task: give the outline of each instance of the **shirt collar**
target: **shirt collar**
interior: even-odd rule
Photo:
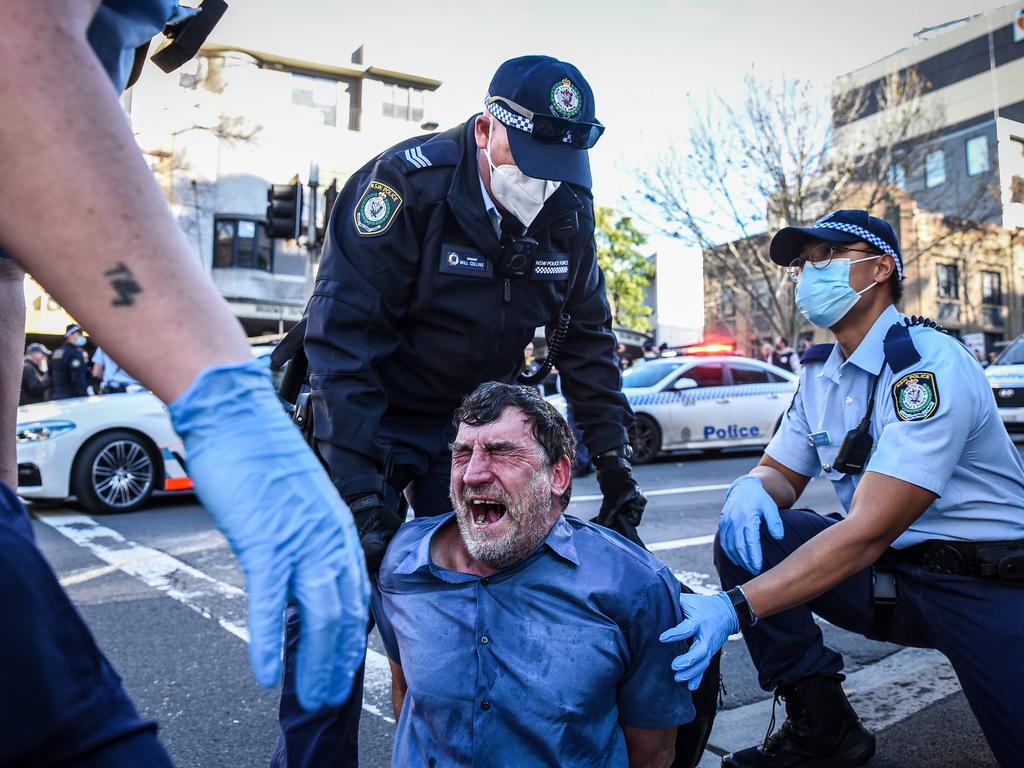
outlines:
[[[539,550],[547,548],[563,559],[578,567],[579,559],[573,540],[573,529],[564,516],[560,515],[544,540],[535,552],[508,570],[513,570],[535,557]],[[438,524],[430,530],[429,534],[421,537],[414,547],[409,551],[395,569],[395,574],[408,575],[424,569],[430,570],[433,565],[430,554],[432,540],[438,533],[454,516],[453,512],[438,517]]]
[[[478,166],[478,175],[480,188],[484,203],[486,212],[496,232],[500,236],[501,214],[489,193],[485,184]]]
[[[844,360],[839,344],[835,344],[833,350],[818,376],[824,376],[836,381],[845,365],[852,364],[871,375],[878,375],[884,363],[884,338],[889,328],[900,320],[900,314],[892,303],[883,310],[849,358]]]

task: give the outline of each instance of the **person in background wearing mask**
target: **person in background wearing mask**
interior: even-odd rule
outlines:
[[[50,352],[47,347],[39,343],[28,344],[23,365],[23,371],[19,405],[23,405],[41,402],[49,399],[50,379],[48,372],[48,359]]]
[[[464,397],[485,381],[514,382],[524,368],[524,348],[543,325],[552,339],[561,315],[564,341],[556,351],[562,386],[594,459],[604,500],[597,521],[635,539],[645,500],[632,476],[627,430],[634,417],[621,389],[604,279],[595,257],[593,200],[588,152],[605,128],[596,118],[594,94],[575,66],[546,56],[525,56],[502,63],[491,82],[480,114],[444,132],[411,138],[373,158],[347,181],[332,211],[315,288],[308,306],[304,350],[308,359],[316,446],[337,488],[352,508],[370,569],[378,567],[387,544],[405,518],[407,499],[418,517],[449,513],[450,446],[455,434],[452,415]],[[358,686],[346,706],[310,716],[296,709],[287,664],[276,764],[289,767],[356,765],[361,692]],[[290,617],[288,635],[294,637],[299,619]]]
[[[772,357],[772,364],[795,373],[799,373],[800,368],[800,364],[798,356],[795,351],[789,344],[787,339],[783,336],[779,336],[775,339]]]
[[[875,737],[863,727],[842,690],[842,655],[827,647],[812,614],[869,638],[941,650],[949,659],[996,758],[1003,766],[1020,765],[1024,742],[1020,716],[1024,703],[1024,464],[1003,426],[984,374],[963,345],[921,318],[907,318],[895,308],[902,295],[903,265],[897,236],[890,224],[859,209],[833,212],[806,228],[785,227],[772,238],[769,255],[796,280],[796,305],[809,322],[832,333],[837,343],[813,346],[804,357],[799,391],[757,467],[733,483],[726,497],[715,543],[715,560],[723,593],[681,596],[686,621],[661,637],[667,643],[693,637],[691,649],[672,663],[678,680],[695,686],[711,656],[731,634],[741,629],[763,687],[783,697],[788,719],[762,743],[724,757],[723,767],[774,768],[860,766],[875,753]],[[794,507],[811,478],[820,473],[830,480],[848,516],[839,520]]]
[[[89,368],[84,350],[88,342],[79,325],[73,323],[67,326],[63,344],[53,353],[50,363],[53,391],[52,396],[55,400],[87,396],[93,394],[89,377]]]

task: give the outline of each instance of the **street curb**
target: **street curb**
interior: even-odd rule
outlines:
[[[960,686],[952,667],[942,654],[932,649],[905,648],[848,676],[843,685],[848,697],[864,723],[870,730],[879,731],[958,691]],[[721,755],[761,743],[772,714],[772,699],[770,698],[718,713],[706,752],[697,768],[718,768]],[[781,701],[777,717],[780,725],[785,716]]]

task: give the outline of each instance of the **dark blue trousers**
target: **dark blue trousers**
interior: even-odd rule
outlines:
[[[171,761],[156,737],[156,723],[141,719],[121,685],[121,681],[97,647],[93,637],[60,586],[54,574],[35,545],[26,509],[7,486],[0,483],[0,766],[7,768],[171,768]]]
[[[909,564],[894,565],[898,596],[890,641],[902,645],[937,649],[948,657],[996,758],[1005,766],[1020,765],[1024,755],[1024,586],[1011,586],[967,576],[930,573]],[[763,619],[743,633],[763,689],[767,690],[814,675],[836,674],[844,667],[841,655],[824,645],[822,634],[811,614],[816,614],[837,626],[863,635],[869,630],[873,616],[871,569],[862,570],[807,604]],[[764,571],[778,564],[809,539],[837,521],[806,510],[781,510],[785,533],[782,541],[773,540],[762,525],[762,543]],[[754,575],[729,560],[715,537],[715,562],[723,590],[749,581]]]
[[[363,695],[363,670],[359,671],[351,696],[341,707],[305,712],[299,704],[295,690],[294,668],[295,654],[298,646],[299,624],[297,612],[289,608],[286,624],[286,646],[283,687],[279,713],[281,731],[271,761],[271,768],[358,768],[358,734]],[[394,509],[404,509],[403,495],[418,517],[438,515],[452,510],[449,494],[451,457],[449,447],[456,433],[449,419],[390,418],[383,421],[380,428],[380,440],[390,447],[391,470],[384,492],[386,502]]]

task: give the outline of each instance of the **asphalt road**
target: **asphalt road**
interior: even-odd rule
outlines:
[[[90,518],[74,505],[34,510],[37,540],[143,713],[160,722],[162,739],[179,767],[232,768],[267,765],[277,734],[277,691],[259,689],[248,670],[243,579],[225,542],[191,496],[159,499],[145,512]],[[845,685],[856,708],[878,735],[879,753],[870,765],[933,768],[996,765],[947,663],[936,653],[873,642],[823,623],[826,642],[844,654],[848,679]],[[640,534],[683,581],[698,591],[718,588],[710,546],[726,485],[756,462],[757,453],[727,453],[717,457],[681,456],[637,468],[637,475],[650,500]],[[770,698],[760,687],[743,643],[733,638],[723,652],[724,710],[719,716],[703,766],[718,765],[718,754],[756,742],[762,737],[770,715]],[[390,716],[389,680],[379,636],[371,636],[360,743],[361,764],[372,768],[389,765],[394,724]],[[590,518],[599,507],[596,484],[591,477],[576,481],[571,513]],[[823,513],[839,510],[827,481],[813,481],[800,502]]]

